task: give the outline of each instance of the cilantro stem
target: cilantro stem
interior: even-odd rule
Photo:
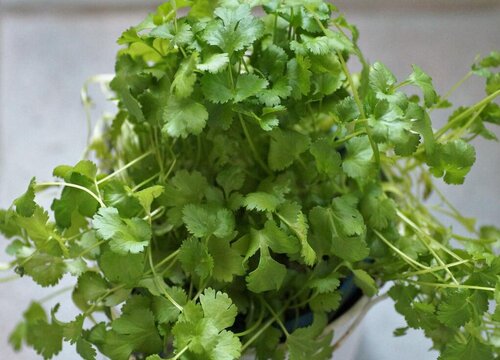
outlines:
[[[262,322],[264,315],[264,308],[262,307],[258,318],[256,322],[249,328],[242,332],[234,334],[236,335],[234,336],[241,337],[246,336],[254,331],[259,327]]]
[[[484,98],[475,104],[471,106],[459,115],[452,119],[445,125],[437,131],[435,135],[436,139],[440,138],[443,135],[457,123],[461,121],[465,118],[472,114],[475,110],[489,103],[493,100],[500,95],[500,90],[497,90],[488,96]]]
[[[353,138],[366,133],[366,131],[365,130],[361,130],[350,134],[342,138],[337,140],[334,142],[334,146],[343,144],[344,143]]]
[[[346,76],[354,98],[362,118],[365,119],[366,117],[363,106],[359,97],[359,95],[353,81],[351,74],[341,53],[337,52],[338,57],[340,61],[343,71]],[[372,148],[375,161],[378,167],[380,167],[380,155],[379,151],[378,146],[374,140],[372,132],[370,127],[368,123],[364,123],[365,130]]]
[[[151,246],[149,246],[148,249],[148,256],[151,272],[152,270],[153,276],[153,280],[157,288],[181,313],[183,311],[183,307],[175,301],[172,297],[160,283],[159,278],[156,272],[155,267],[153,263],[152,257]]]
[[[241,115],[242,114],[238,114],[239,119],[249,146],[254,156],[255,161],[256,161],[267,174],[271,175],[270,171],[260,157],[250,136],[248,130],[244,121]]]
[[[498,241],[495,239],[474,238],[472,238],[467,237],[457,234],[453,233],[451,236],[455,239],[461,241],[471,242],[488,243],[494,243]]]
[[[381,233],[374,229],[373,228],[374,233],[388,246],[408,263],[408,264],[416,269],[417,267],[428,270],[430,268],[413,259],[404,253],[395,246],[388,241]]]
[[[446,94],[441,97],[441,98],[438,103],[436,103],[432,108],[431,106],[430,110],[437,108],[449,98],[461,85],[473,75],[473,71],[469,71],[466,75],[451,87]]]
[[[107,241],[108,240],[102,240],[94,244],[77,255],[77,258],[81,258],[82,257],[97,247],[98,247]]]
[[[476,111],[472,117],[468,120],[466,124],[465,124],[459,129],[451,134],[448,140],[460,138],[462,135],[474,122],[486,107],[489,104],[484,104],[483,106]]]
[[[277,313],[260,328],[258,332],[253,335],[249,340],[242,345],[242,353],[257,339],[266,331],[268,327],[272,325],[275,321],[277,316],[281,316],[281,315],[288,307],[289,303],[288,301],[278,313]]]
[[[154,175],[138,184],[132,188],[132,192],[136,192],[138,190],[143,186],[156,178],[161,174],[158,173]]]
[[[400,279],[403,281],[409,282],[425,286],[431,286],[441,288],[449,288],[464,289],[479,290],[486,291],[495,292],[495,288],[471,285],[456,284],[446,283],[436,283],[419,281],[408,279]]]
[[[162,266],[169,261],[174,258],[179,254],[180,250],[181,249],[178,249],[165,258],[154,266],[155,268],[156,269]],[[148,275],[153,272],[150,270],[144,275]]]
[[[186,345],[182,350],[177,353],[174,357],[170,358],[170,360],[176,360],[180,358],[189,348],[189,345]]]
[[[407,276],[415,276],[430,273],[437,271],[444,270],[444,269],[461,265],[466,264],[470,262],[470,260],[461,260],[455,262],[426,269],[412,272],[408,272],[404,274],[405,278]]]
[[[94,193],[88,189],[82,186],[75,184],[63,182],[41,182],[43,183],[38,183],[37,182],[36,187],[49,187],[53,186],[64,187],[69,187],[78,189],[83,191],[87,193],[95,199],[100,205],[100,206],[105,208],[106,206],[100,197],[99,197]]]
[[[273,308],[262,298],[260,298],[260,299],[263,304],[273,316],[279,326],[285,335],[287,337],[291,336],[290,335],[288,331],[284,325],[280,318],[280,315],[277,315]]]
[[[127,169],[139,162],[153,153],[152,149],[123,166],[112,173],[103,178],[96,182],[99,184],[99,185],[107,181]]]
[[[420,234],[434,243],[440,244],[442,246],[441,249],[446,248],[440,243],[434,239],[408,218],[400,211],[396,209],[397,216],[414,229]],[[422,242],[432,254],[441,265],[445,266],[445,263],[443,261],[427,242],[423,241],[420,237],[418,238],[422,240]],[[455,283],[458,284],[458,282],[453,275],[450,270],[445,267],[446,272],[447,272]],[[459,260],[463,260],[460,257]],[[449,253],[451,251],[448,249]]]

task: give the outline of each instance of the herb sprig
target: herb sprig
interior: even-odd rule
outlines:
[[[358,32],[331,4],[319,0],[255,2],[171,1],[120,36],[115,77],[108,83],[119,109],[113,119],[103,118],[85,153],[95,155],[96,162],[85,159],[73,166],[63,165],[53,170],[57,181],[43,182],[31,181],[25,194],[15,200],[11,209],[0,211],[0,231],[12,241],[6,251],[15,258],[10,267],[44,287],[56,285],[66,273],[77,277],[72,299],[81,311],[71,323],[57,319],[58,305],[48,315],[39,303],[34,301],[9,339],[16,350],[25,341],[47,360],[59,352],[63,341],[71,342],[84,360],[95,360],[98,351],[111,359],[126,360],[132,355],[148,358],[232,360],[251,350],[260,359],[281,359],[287,351],[290,359],[330,359],[337,344],[331,344],[332,334],[324,331],[329,317],[342,303],[341,283],[351,275],[367,297],[376,297],[382,284],[390,281],[394,284],[388,293],[409,326],[394,332],[402,336],[408,327],[423,329],[441,355],[439,359],[493,359],[499,356],[500,288],[499,229],[492,226],[475,227],[445,200],[443,211],[464,224],[471,237],[457,235],[431,213],[424,200],[436,190],[431,177],[442,177],[448,184],[462,184],[476,157],[471,141],[478,136],[494,140],[495,136],[485,125],[500,123],[498,103],[500,54],[496,52],[476,62],[461,84],[474,73],[486,79],[486,97],[472,105],[458,107],[443,128],[433,129],[430,113],[450,105],[447,95],[436,94],[431,77],[416,65],[401,83],[383,63],[368,64],[357,44]],[[49,187],[62,187],[61,195],[51,203],[53,218],[35,202],[35,193]],[[290,328],[286,322],[311,312],[314,320],[309,326]],[[348,63],[356,56],[364,67],[360,74],[351,73]],[[261,4],[263,16],[254,15],[253,9]],[[104,314],[106,320],[96,323],[94,314]],[[177,15],[180,8],[188,8],[185,16]],[[91,102],[84,91],[82,98],[87,105]]]

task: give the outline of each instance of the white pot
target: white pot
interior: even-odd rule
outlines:
[[[332,330],[334,331],[334,336],[332,344],[336,344],[340,339],[341,342],[334,352],[334,359],[345,360],[356,360],[357,351],[361,337],[360,331],[355,331],[357,326],[364,316],[369,308],[374,304],[373,300],[363,296],[348,310],[338,318],[327,326],[325,332]],[[255,360],[255,355],[247,352],[240,360]]]

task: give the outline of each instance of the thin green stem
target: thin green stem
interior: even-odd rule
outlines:
[[[69,187],[78,189],[83,191],[87,193],[95,199],[101,206],[102,207],[106,207],[106,206],[101,198],[99,197],[94,193],[88,189],[82,186],[75,184],[63,182],[41,182],[43,183],[38,183],[37,182],[36,187],[49,187],[53,186],[64,187]]]
[[[374,233],[388,246],[395,252],[406,262],[411,266],[415,268],[429,269],[429,267],[413,259],[400,250],[388,241],[381,233],[374,229]]]
[[[275,322],[276,318],[277,317],[281,316],[282,313],[288,308],[289,302],[287,302],[279,312],[275,313],[275,315],[262,326],[257,333],[254,334],[242,347],[242,353],[244,353],[247,348],[257,339]]]
[[[405,279],[401,281],[404,281],[409,282],[425,286],[430,286],[440,288],[451,288],[462,289],[479,290],[486,291],[495,292],[495,288],[489,287],[478,286],[470,285],[457,284],[445,283],[437,283],[418,281],[409,279]]]
[[[361,130],[356,132],[355,132],[348,135],[342,138],[337,140],[334,142],[334,146],[339,145],[340,145],[355,137],[365,134],[366,132],[365,130]]]
[[[500,95],[500,90],[495,91],[495,92],[484,98],[475,104],[471,106],[466,110],[459,115],[452,119],[445,125],[441,129],[437,131],[435,135],[436,139],[440,138],[443,135],[450,129],[455,126],[456,123],[458,123],[476,111],[476,109],[480,108],[485,105],[486,105],[495,99]]]
[[[139,162],[153,153],[152,149],[123,166],[112,173],[103,178],[96,182],[99,184],[99,185],[111,179],[117,175],[122,172]]]
[[[431,108],[431,110],[437,108],[451,96],[461,85],[473,75],[473,71],[469,71],[466,75],[450,88],[450,89],[446,94],[441,97],[440,101]]]
[[[261,301],[271,314],[276,321],[278,325],[281,329],[285,335],[287,337],[291,336],[290,335],[280,318],[280,317],[274,310],[265,300],[261,298]]]
[[[346,76],[354,98],[362,118],[365,119],[366,117],[364,110],[363,105],[361,101],[350,72],[342,55],[339,51],[337,54],[339,58],[343,71]],[[379,151],[378,146],[374,140],[372,132],[370,127],[368,123],[364,123],[365,130],[369,140],[377,166],[380,166],[380,155]]]
[[[137,191],[142,187],[159,176],[159,174],[157,173],[133,187],[132,190],[132,192],[136,192]]]
[[[267,174],[271,174],[271,173],[267,166],[260,157],[254,144],[251,138],[245,123],[241,115],[242,114],[238,114],[241,125],[246,138],[250,148],[254,156],[254,159]]]
[[[453,267],[465,264],[470,262],[470,260],[460,260],[462,261],[458,261],[444,265],[437,266],[417,271],[404,273],[404,277],[408,277],[421,275],[438,271],[443,270],[447,268]]]
[[[151,245],[148,249],[148,256],[151,272],[152,270],[153,276],[153,280],[157,288],[181,313],[183,311],[183,307],[175,301],[172,297],[161,284],[159,281],[158,276],[156,272],[155,267],[153,263],[151,250]]]
[[[170,358],[170,360],[176,360],[180,358],[189,348],[189,345],[186,345],[182,350],[177,353],[174,357]]]

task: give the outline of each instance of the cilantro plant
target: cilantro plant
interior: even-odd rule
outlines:
[[[99,122],[87,152],[94,161],[84,159],[73,166],[61,165],[52,172],[56,180],[48,182],[31,181],[25,194],[15,200],[11,208],[0,212],[0,230],[11,241],[7,251],[13,257],[11,268],[44,287],[56,285],[65,274],[76,277],[72,297],[80,312],[70,323],[58,319],[57,306],[48,314],[39,302],[33,302],[9,340],[16,350],[25,342],[47,360],[60,352],[63,340],[75,345],[82,359],[95,360],[98,352],[110,358],[230,360],[252,353],[259,359],[328,360],[339,343],[332,344],[332,333],[324,329],[344,300],[340,286],[352,278],[367,297],[376,298],[383,283],[393,284],[388,293],[410,328],[422,329],[440,353],[441,360],[498,358],[500,349],[500,288],[499,229],[492,226],[476,227],[443,199],[442,211],[465,224],[471,236],[461,236],[437,219],[424,200],[436,190],[432,178],[442,178],[448,184],[462,184],[476,157],[470,141],[479,136],[496,139],[486,124],[500,124],[500,107],[493,101],[500,95],[499,52],[477,61],[464,80],[474,74],[486,78],[486,96],[475,104],[457,107],[443,128],[434,129],[430,118],[437,109],[453,106],[434,89],[430,76],[417,66],[401,82],[381,63],[368,64],[357,45],[358,31],[331,4],[321,1],[177,1],[162,5],[142,23],[125,31],[119,40],[116,73],[109,85],[118,108],[116,115]],[[35,193],[52,186],[63,189],[47,211],[35,202]],[[357,58],[363,67],[361,73],[352,73],[347,60]],[[303,314],[312,315],[309,324],[296,325]],[[404,335],[406,327],[394,333]]]

